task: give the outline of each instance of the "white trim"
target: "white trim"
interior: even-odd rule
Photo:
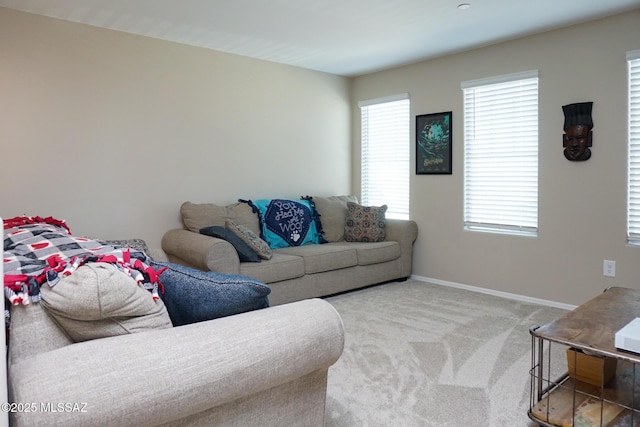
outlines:
[[[480,293],[519,301],[529,303],[547,306],[572,311],[578,306],[563,303],[516,294],[468,285],[437,279],[413,275],[410,278],[418,281],[456,288]]]
[[[636,50],[628,51],[626,54],[626,59],[627,61],[631,61],[636,59],[640,59],[640,49]]]
[[[358,105],[360,108],[372,105],[402,100],[409,99],[409,93],[402,93],[400,94],[392,95],[384,97],[373,99],[361,101],[358,102]]]
[[[534,78],[538,78],[538,70],[531,70],[527,71],[491,77],[472,80],[464,81],[460,84],[462,90],[469,88],[493,84],[502,83],[519,80]]]

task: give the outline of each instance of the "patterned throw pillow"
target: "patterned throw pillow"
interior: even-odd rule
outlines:
[[[271,249],[268,244],[252,231],[246,227],[227,219],[225,226],[229,230],[248,245],[263,259],[267,260],[271,259],[273,254]]]
[[[317,223],[318,217],[317,213],[308,200],[270,199],[263,199],[254,201],[244,201],[258,211],[262,233],[260,237],[267,242],[272,249],[319,243],[323,242],[318,231],[319,227]]]
[[[259,255],[254,251],[252,247],[247,244],[234,233],[224,227],[218,226],[211,226],[209,227],[205,227],[200,230],[200,234],[206,235],[222,239],[231,244],[235,249],[241,262],[261,262]]]
[[[386,237],[386,224],[385,213],[387,209],[387,204],[380,207],[370,206],[363,206],[353,202],[347,202],[347,215],[345,227],[345,241],[352,242],[377,242],[384,241]]]

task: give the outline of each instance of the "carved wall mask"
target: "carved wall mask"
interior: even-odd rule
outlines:
[[[588,147],[592,147],[592,134],[593,122],[591,114],[592,110],[593,102],[579,103],[566,105],[562,107],[565,116],[564,127],[565,133],[563,136],[563,147],[565,147],[564,154],[567,159],[571,161],[583,161],[588,160],[591,156],[591,151]]]

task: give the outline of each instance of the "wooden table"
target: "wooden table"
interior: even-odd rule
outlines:
[[[529,329],[532,336],[531,401],[528,414],[531,419],[543,426],[583,427],[598,426],[616,427],[623,426],[640,426],[640,355],[616,349],[614,343],[615,333],[635,318],[640,316],[640,290],[613,287],[551,323]],[[595,357],[608,357],[617,359],[616,375],[610,381],[596,385],[574,380],[568,372],[554,380],[550,378],[552,352],[550,348],[555,345],[577,349]]]

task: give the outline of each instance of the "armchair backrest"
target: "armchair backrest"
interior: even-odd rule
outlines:
[[[39,303],[33,303],[28,306],[20,305],[10,307],[11,315],[11,321],[9,343],[9,366],[15,361],[34,356],[34,355],[60,348],[73,343],[71,339],[61,330],[51,318],[42,308]]]

